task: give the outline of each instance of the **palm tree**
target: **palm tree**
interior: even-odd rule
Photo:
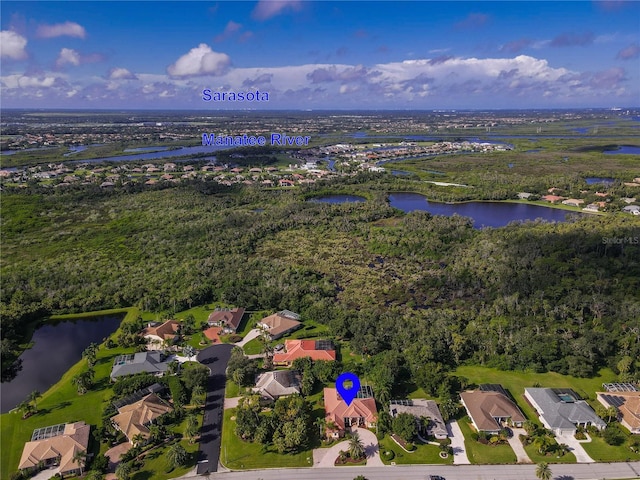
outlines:
[[[22,402],[17,406],[18,411],[22,412],[22,418],[24,419],[28,417],[29,415],[33,410],[33,405],[27,401],[26,400]]]
[[[185,436],[189,439],[189,443],[194,443],[197,435],[199,431],[198,425],[198,421],[195,415],[188,415],[185,428]]]
[[[104,474],[98,470],[90,470],[87,474],[85,478],[85,480],[103,480],[104,476]]]
[[[37,412],[37,399],[41,397],[42,396],[40,392],[37,390],[33,390],[29,395],[29,401],[32,401],[34,404],[34,411]]]
[[[185,464],[188,458],[188,454],[184,448],[180,443],[174,443],[169,449],[166,454],[169,461],[172,466],[175,467],[181,466]]]
[[[72,460],[76,462],[80,468],[80,474],[81,476],[83,472],[83,468],[86,466],[86,462],[87,454],[86,450],[79,450],[74,453]]]
[[[552,473],[550,469],[548,464],[546,462],[542,462],[537,465],[536,472],[536,477],[541,480],[551,480],[552,477]]]
[[[145,442],[146,439],[145,438],[141,433],[137,433],[131,439],[134,446],[137,447],[141,445]]]
[[[323,437],[324,429],[326,425],[326,421],[324,418],[320,417],[315,420],[314,422],[314,426],[317,426],[319,429],[319,436],[321,440]]]
[[[128,462],[120,462],[117,467],[115,471],[115,474],[118,480],[129,480],[131,476],[132,470],[131,464]]]
[[[87,392],[91,385],[91,380],[93,376],[91,372],[87,371],[76,375],[71,379],[71,383],[77,387],[78,394],[82,395]]]
[[[349,445],[348,450],[351,458],[357,459],[362,458],[365,454],[365,450],[364,445],[360,437],[358,431],[352,433],[352,435],[349,441]]]

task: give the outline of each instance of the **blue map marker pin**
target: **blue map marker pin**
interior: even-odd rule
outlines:
[[[348,407],[357,395],[360,389],[360,381],[358,377],[354,374],[350,372],[345,372],[338,376],[336,380],[336,389],[342,398],[346,403]],[[348,381],[352,382],[351,388],[345,388],[344,383]]]

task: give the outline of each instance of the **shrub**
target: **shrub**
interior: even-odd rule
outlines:
[[[409,442],[408,444],[407,442],[405,446],[406,450],[411,451],[415,450],[416,448],[414,444]]]

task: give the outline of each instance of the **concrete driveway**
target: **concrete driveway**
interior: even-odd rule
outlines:
[[[556,435],[556,441],[560,444],[564,443],[568,446],[570,451],[574,454],[578,463],[596,463],[586,452],[579,441],[575,439],[574,435]]]
[[[471,464],[466,453],[464,442],[464,437],[459,426],[455,420],[450,420],[446,425],[448,435],[451,440],[451,445],[454,455],[453,462],[455,465],[464,464]]]
[[[353,431],[357,431],[365,447],[365,454],[367,458],[366,467],[378,467],[385,466],[380,457],[379,452],[379,445],[375,433],[363,428],[358,428]],[[349,447],[349,441],[343,441],[329,448],[313,449],[314,468],[335,467],[334,463],[341,450],[347,451]]]
[[[234,344],[237,346],[242,347],[247,343],[252,340],[259,337],[263,332],[263,330],[259,329],[251,329],[243,339],[243,340]]]
[[[533,463],[526,452],[520,440],[519,435],[526,435],[526,431],[522,428],[511,428],[512,436],[508,438],[508,442],[516,455],[517,459],[517,463]]]

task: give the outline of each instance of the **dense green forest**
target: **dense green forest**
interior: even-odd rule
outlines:
[[[640,307],[640,245],[630,242],[612,243],[602,239],[640,238],[640,221],[629,215],[589,216],[561,224],[530,222],[497,229],[475,230],[468,218],[433,216],[423,211],[405,214],[387,205],[386,192],[414,186],[415,181],[363,174],[303,190],[213,187],[203,183],[162,190],[100,192],[92,189],[53,193],[45,191],[5,192],[2,196],[2,277],[1,310],[3,379],[11,376],[11,366],[34,321],[52,313],[67,313],[136,305],[146,310],[172,312],[217,300],[252,310],[289,309],[329,326],[335,338],[350,340],[352,349],[369,356],[371,365],[384,365],[390,374],[379,380],[390,388],[402,388],[403,379],[436,394],[455,365],[476,363],[508,369],[557,372],[588,377],[603,366],[610,366],[624,378],[640,378]],[[320,189],[364,195],[368,202],[334,205],[304,201]]]

